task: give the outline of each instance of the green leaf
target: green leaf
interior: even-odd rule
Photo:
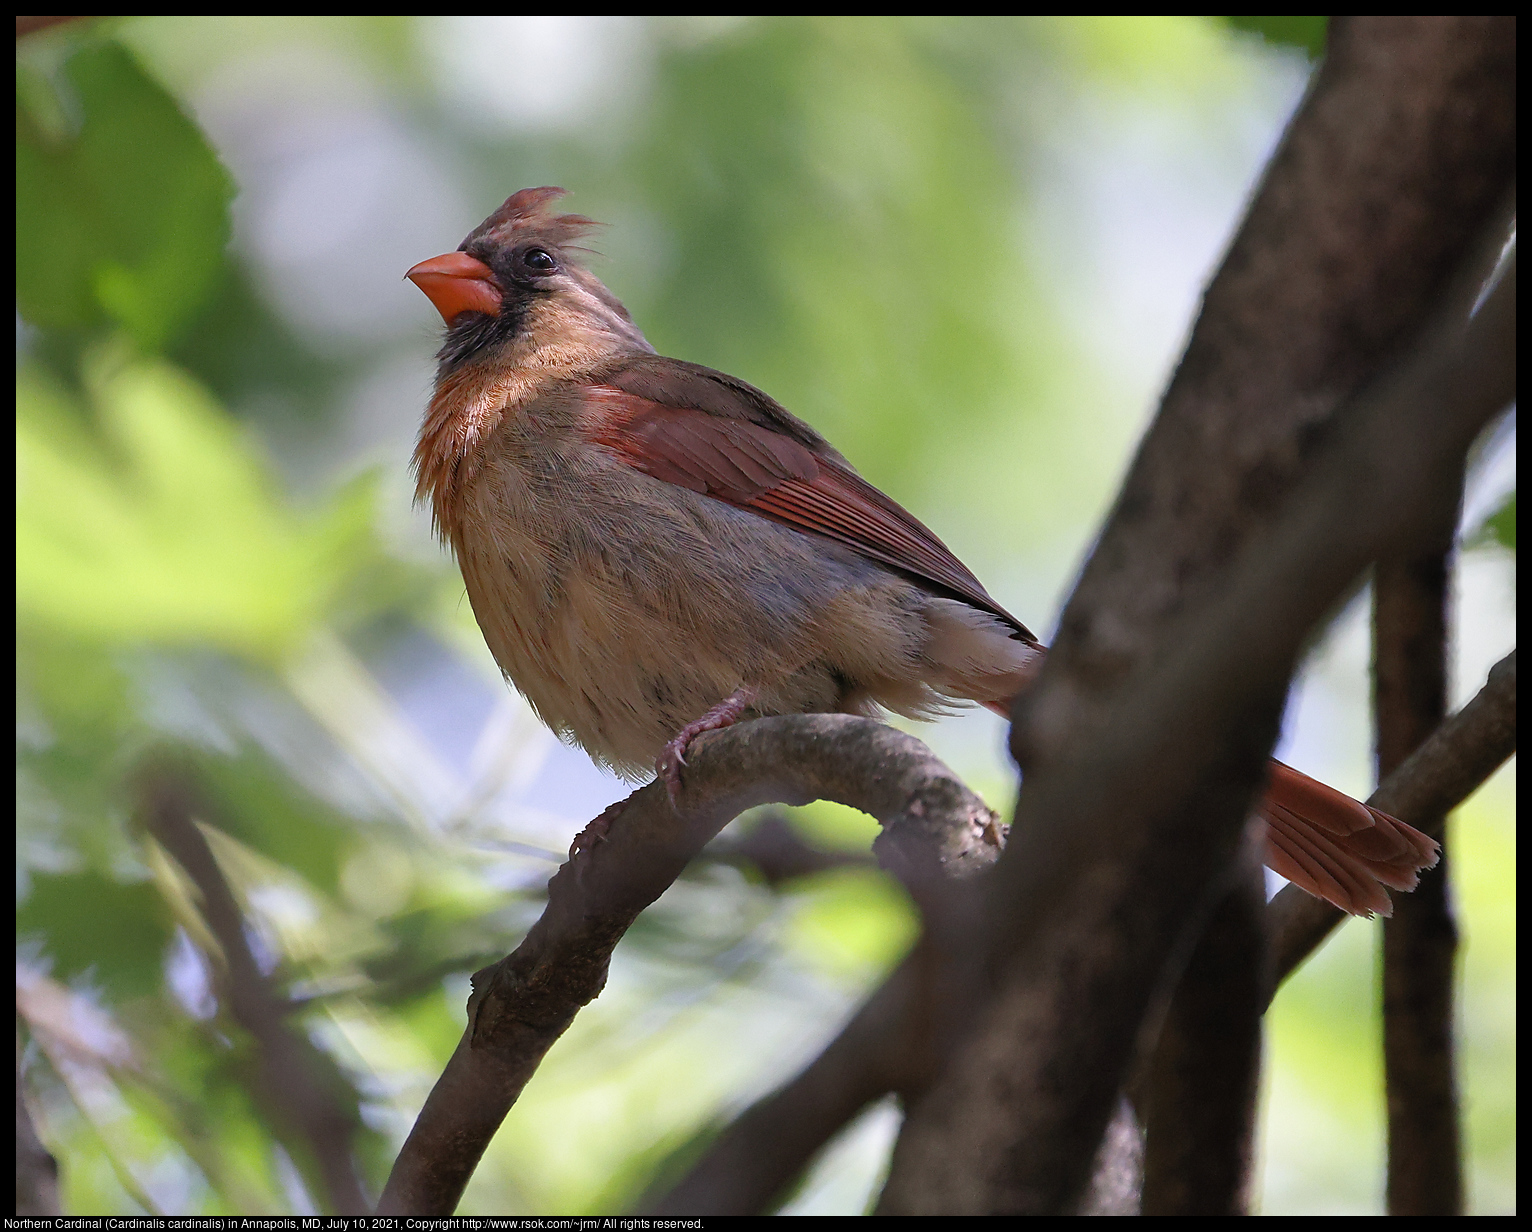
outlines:
[[[1329,16],[1227,16],[1223,18],[1233,29],[1260,35],[1265,41],[1277,45],[1295,47],[1303,51],[1313,61],[1325,54]]]
[[[223,266],[229,231],[228,205],[233,195],[232,181],[197,128],[168,93],[117,43],[96,43],[79,50],[64,66],[56,100],[46,96],[52,87],[28,65],[18,70],[17,145],[17,296],[23,318],[44,329],[88,329],[109,320],[119,323],[145,348],[158,349],[178,331],[205,300]]]
[[[1487,517],[1469,541],[1470,546],[1496,544],[1514,553],[1516,549],[1516,494],[1514,489],[1505,499],[1497,510]]]
[[[372,493],[365,484],[344,489],[327,508],[305,518],[288,508],[260,460],[232,420],[183,372],[165,363],[100,355],[88,376],[106,447],[83,429],[80,416],[65,413],[66,398],[31,367],[18,371],[18,460],[17,541],[18,620],[99,643],[205,644],[268,660],[287,651],[322,619],[357,572],[369,569],[379,556],[371,531]]]
[[[52,961],[52,975],[64,981],[84,975],[115,999],[152,994],[161,985],[163,956],[173,934],[169,913],[152,881],[125,884],[94,871],[56,876],[33,874],[27,896],[17,907],[17,937],[42,936],[44,955]]]
[[[304,791],[259,749],[245,749],[235,758],[206,758],[198,775],[220,829],[262,855],[295,872],[326,894],[334,895],[342,861],[355,840],[353,822]]]

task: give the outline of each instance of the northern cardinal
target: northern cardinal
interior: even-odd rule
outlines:
[[[500,667],[549,726],[619,772],[635,777],[653,765],[676,798],[687,745],[698,733],[753,716],[817,712],[931,714],[953,700],[973,700],[1007,717],[1010,701],[1036,674],[1045,650],[926,527],[862,478],[816,431],[749,384],[709,368],[657,355],[616,297],[581,264],[571,243],[595,223],[550,211],[560,188],[518,191],[450,253],[418,264],[407,275],[430,299],[448,325],[433,392],[414,454],[418,498],[430,501],[437,529],[454,549],[478,623]],[[1353,914],[1390,913],[1385,887],[1410,890],[1440,851],[1429,836],[1274,761],[1261,811],[1268,824],[1267,864],[1304,889]]]

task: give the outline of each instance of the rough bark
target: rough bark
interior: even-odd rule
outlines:
[[[1383,1023],[1388,1131],[1387,1211],[1392,1215],[1462,1215],[1461,1134],[1454,1068],[1453,1001],[1457,929],[1450,902],[1449,855],[1444,817],[1432,817],[1429,824],[1441,835],[1442,857],[1413,894],[1401,896],[1383,928]],[[1377,756],[1380,778],[1397,768],[1431,735],[1446,715],[1448,684],[1448,596],[1452,541],[1458,517],[1457,502],[1421,553],[1380,559],[1374,575],[1374,665]]]
[[[475,975],[467,1030],[423,1109],[393,1169],[379,1208],[379,1214],[448,1215],[453,1211],[484,1149],[552,1043],[604,985],[611,952],[635,917],[661,894],[721,827],[747,808],[770,802],[798,804],[825,798],[862,809],[884,824],[873,849],[883,865],[903,879],[920,900],[944,900],[943,884],[992,864],[1005,836],[997,816],[917,740],[874,721],[842,715],[799,715],[758,720],[697,737],[688,751],[681,815],[672,808],[663,785],[646,785],[610,813],[605,836],[562,866],[550,883],[547,909],[514,954]],[[811,1098],[836,1100],[836,1094],[815,1088]]]
[[[1471,325],[1463,324],[1504,232],[1487,230],[1513,170],[1514,21],[1476,18],[1361,18],[1333,23],[1331,50],[1208,294],[1186,353],[1061,624],[1059,638],[1037,685],[1019,704],[1011,744],[1026,774],[1011,841],[990,881],[993,996],[941,1083],[906,1119],[880,1209],[886,1213],[1057,1213],[1074,1208],[1116,1098],[1145,1011],[1230,877],[1242,826],[1275,735],[1283,697],[1304,638],[1373,557],[1416,542],[1451,489],[1473,435],[1514,396],[1514,268]]]
[[[1177,985],[1150,1061],[1142,1094],[1145,1134],[1141,1213],[1145,1215],[1247,1215],[1251,1196],[1265,988],[1264,882],[1257,855],[1261,835],[1254,833],[1248,843],[1245,872],[1215,908]]]

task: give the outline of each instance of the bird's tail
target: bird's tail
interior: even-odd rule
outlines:
[[[1391,915],[1392,906],[1384,887],[1408,892],[1416,888],[1420,871],[1436,866],[1441,854],[1438,842],[1393,817],[1356,800],[1275,760],[1270,763],[1270,781],[1258,810],[1267,823],[1265,862],[1275,871],[1303,889],[1354,915]]]
[[[1269,786],[1257,809],[1267,825],[1264,863],[1300,888],[1355,916],[1392,915],[1392,905],[1384,887],[1407,892],[1416,888],[1420,871],[1436,866],[1441,854],[1438,842],[1395,818],[1358,801],[1282,763],[1271,760]],[[1008,719],[1010,707],[1006,702],[983,702],[990,709]]]

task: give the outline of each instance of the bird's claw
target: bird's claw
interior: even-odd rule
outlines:
[[[672,807],[676,812],[680,813],[681,770],[686,764],[685,752],[693,739],[705,732],[728,727],[738,720],[755,699],[755,690],[747,688],[741,688],[696,720],[686,725],[664,748],[656,761],[657,778],[664,781]]]
[[[570,860],[583,853],[592,850],[597,843],[608,841],[607,837],[613,823],[626,804],[626,800],[611,804],[600,814],[586,825],[575,837],[569,849]]]
[[[675,811],[680,812],[681,770],[687,763],[683,752],[692,737],[688,729],[683,732],[666,745],[657,761],[656,768],[658,777],[664,781],[672,807]]]

